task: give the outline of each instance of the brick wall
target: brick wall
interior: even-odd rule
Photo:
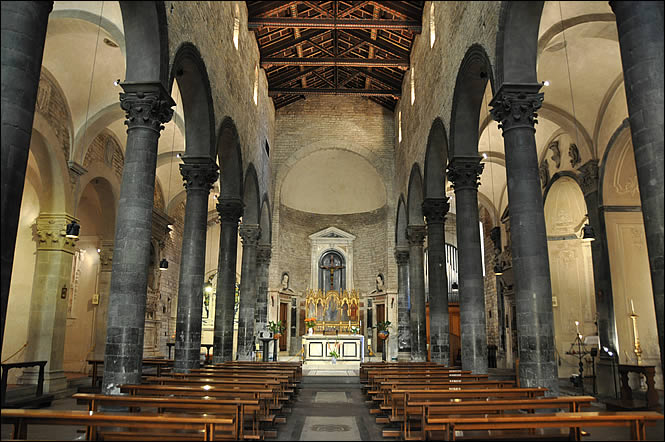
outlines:
[[[41,113],[46,119],[53,130],[59,142],[66,161],[69,159],[71,144],[72,129],[71,124],[71,116],[65,96],[55,78],[47,69],[42,66],[40,77],[36,106],[35,111]]]
[[[358,97],[313,96],[281,108],[276,113],[275,122],[276,132],[271,151],[273,218],[273,253],[270,266],[269,287],[279,288],[282,272],[289,271],[293,289],[297,291],[309,288],[310,268],[310,245],[307,236],[333,225],[358,237],[354,242],[354,283],[356,288],[366,293],[374,289],[376,274],[380,271],[385,275],[387,290],[397,290],[396,265],[393,257],[396,208],[397,199],[394,195],[394,152],[393,147],[394,129],[392,112],[367,99]],[[292,166],[311,153],[321,149],[342,149],[359,154],[375,167],[386,189],[387,204],[378,210],[348,215],[316,215],[289,208],[281,204],[281,184]]]

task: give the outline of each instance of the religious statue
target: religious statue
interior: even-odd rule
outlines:
[[[289,280],[290,278],[288,273],[284,272],[282,275],[281,286],[280,293],[290,294],[294,294],[293,290],[289,288]]]
[[[384,278],[383,276],[380,272],[376,277],[376,289],[370,292],[371,294],[378,293],[383,293],[384,291]]]
[[[321,300],[318,300],[316,308],[316,315],[317,321],[323,321],[324,319],[324,308],[323,304]]]

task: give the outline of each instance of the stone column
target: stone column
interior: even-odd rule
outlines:
[[[36,219],[36,231],[37,249],[29,316],[27,346],[25,354],[25,361],[46,360],[44,388],[44,392],[64,391],[67,386],[63,366],[68,300],[71,289],[70,285],[74,250],[76,239],[65,237],[66,227],[74,218],[65,214],[43,214]],[[25,370],[21,379],[22,383],[37,384],[38,371],[35,367]]]
[[[493,118],[498,121],[503,133],[506,159],[513,265],[516,292],[515,297],[517,321],[520,384],[525,387],[544,387],[549,389],[548,395],[557,396],[559,392],[557,368],[555,357],[554,332],[550,273],[543,205],[535,139],[536,111],[542,106],[543,94],[539,92],[542,84],[503,84],[490,103]]]
[[[429,295],[430,319],[430,345],[431,361],[449,366],[449,325],[448,302],[448,287],[446,269],[445,240],[445,218],[449,210],[448,197],[444,198],[428,198],[424,200],[422,208],[427,221],[428,253]]]
[[[609,1],[616,18],[633,147],[634,152],[651,274],[651,279],[660,345],[661,367],[665,372],[664,273],[664,194],[663,158],[664,142],[664,77],[663,3],[644,1]]]
[[[2,98],[2,133],[0,165],[2,234],[1,263],[0,348],[3,346],[5,323],[18,225],[32,130],[48,17],[53,5],[52,1],[33,1],[11,2],[1,2],[2,26],[1,34],[2,48],[1,56]]]
[[[104,355],[106,338],[106,322],[108,314],[109,299],[114,241],[112,240],[102,240],[100,246],[100,264],[98,280],[99,305],[93,306],[95,310],[94,318],[94,334],[95,338],[92,359],[103,359]]]
[[[409,253],[408,248],[397,247],[395,250],[395,257],[398,269],[398,359],[401,361],[410,359],[411,345],[410,322],[410,307],[409,284]]]
[[[424,282],[424,261],[423,244],[426,234],[426,229],[424,225],[411,225],[407,227],[407,236],[409,243],[409,288],[411,304],[410,319],[411,343],[411,361],[426,361],[427,357],[426,316]]]
[[[120,103],[127,116],[125,123],[128,127],[123,175],[117,211],[115,236],[109,304],[102,392],[106,394],[120,394],[118,385],[141,383],[146,299],[148,278],[153,205],[158,141],[163,124],[171,119],[173,112],[171,108],[175,104],[161,83],[126,83],[121,84],[125,92],[120,94]]]
[[[208,198],[210,189],[218,176],[218,168],[212,158],[184,156],[180,168],[187,194],[184,223],[181,258],[177,310],[174,372],[188,372],[193,368],[199,368],[200,363],[203,291],[205,275],[205,262]]]
[[[252,360],[252,353],[255,348],[255,311],[257,300],[257,245],[260,234],[260,228],[258,224],[248,224],[242,223],[239,229],[239,233],[243,243],[241,279],[239,299],[239,318],[238,327],[237,358],[240,360]]]
[[[448,177],[454,187],[456,203],[456,213],[457,219],[463,221],[456,223],[458,245],[460,317],[462,368],[480,374],[487,373],[487,345],[484,288],[479,222],[477,190],[484,165],[480,163],[480,157],[457,157],[452,159],[448,167]]]
[[[218,201],[217,208],[220,218],[220,239],[218,265],[217,284],[213,345],[213,362],[223,362],[232,360],[233,350],[234,319],[237,249],[238,222],[243,212],[243,202],[239,199],[224,199]]]
[[[269,267],[271,256],[271,246],[268,244],[260,244],[257,248],[257,254],[256,258],[257,262],[257,272],[258,294],[256,302],[255,317],[255,333],[258,333],[259,331],[266,330],[268,322],[268,289]],[[296,318],[292,318],[292,322],[296,320]],[[284,333],[288,333],[287,329]]]

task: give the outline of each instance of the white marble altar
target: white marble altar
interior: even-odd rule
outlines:
[[[305,361],[320,361],[331,360],[330,351],[336,349],[340,356],[337,361],[364,361],[364,336],[360,335],[318,335],[306,335],[302,337]]]

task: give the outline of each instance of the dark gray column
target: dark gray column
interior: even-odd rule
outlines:
[[[212,158],[184,156],[180,168],[187,194],[182,245],[177,309],[174,372],[188,372],[193,368],[200,368],[203,289],[205,274],[205,261],[208,202],[209,192],[218,176],[218,168]]]
[[[660,345],[661,367],[665,372],[664,273],[664,177],[663,158],[664,142],[664,77],[663,2],[639,1],[611,1],[610,5],[615,13],[622,61],[627,102],[637,173],[647,246],[651,272],[651,279]]]
[[[536,111],[542,106],[543,94],[539,92],[542,84],[508,84],[504,83],[490,103],[493,118],[498,121],[503,133],[506,159],[508,196],[511,225],[512,256],[516,291],[515,298],[517,321],[520,384],[525,387],[544,387],[549,389],[549,395],[559,395],[558,376],[555,355],[551,285],[545,224],[535,138]]]
[[[271,245],[261,244],[257,248],[257,272],[258,294],[255,312],[255,333],[258,333],[259,331],[266,330],[268,322],[268,274],[271,255]],[[296,320],[296,318],[292,318],[292,322]]]
[[[410,317],[409,275],[409,253],[408,248],[397,247],[395,250],[395,257],[398,269],[398,358],[400,361],[409,359],[411,350]]]
[[[239,229],[239,233],[243,244],[242,265],[240,291],[239,298],[239,318],[238,325],[237,358],[240,360],[252,360],[252,353],[255,348],[255,338],[254,334],[255,318],[255,311],[257,299],[257,245],[260,234],[260,228],[258,224],[248,224],[242,223]]]
[[[448,166],[448,178],[451,182],[455,190],[456,214],[457,219],[461,221],[456,223],[458,250],[459,275],[458,279],[459,285],[461,343],[461,354],[462,368],[480,374],[487,373],[487,348],[484,285],[481,250],[477,190],[484,165],[480,163],[480,157],[455,157]]]
[[[120,394],[118,386],[124,384],[141,383],[146,298],[152,228],[152,219],[158,140],[164,123],[171,119],[173,112],[171,108],[175,104],[161,83],[120,83],[126,93],[120,93],[120,102],[127,115],[125,123],[128,127],[124,169],[117,211],[115,237],[108,311],[104,373],[102,388],[103,394]]]
[[[428,198],[423,201],[422,209],[427,221],[428,256],[429,296],[430,318],[430,347],[431,361],[446,365],[450,364],[449,351],[449,325],[448,302],[448,289],[446,269],[445,242],[445,218],[449,209],[448,198]]]
[[[2,235],[1,264],[0,349],[3,344],[6,315],[22,196],[26,172],[35,106],[39,82],[48,17],[53,5],[52,1],[5,1],[1,3],[2,28],[1,32],[2,124],[1,159],[0,163]]]
[[[213,362],[232,361],[233,351],[234,318],[237,251],[238,222],[243,212],[243,202],[239,199],[225,199],[218,202],[217,209],[220,216],[220,240],[218,264],[218,273],[213,344]]]
[[[618,346],[613,303],[613,296],[606,229],[604,216],[599,206],[598,184],[599,178],[598,160],[591,160],[579,167],[581,187],[585,198],[590,226],[594,229],[595,240],[591,242],[591,247],[598,331],[601,347],[608,347],[616,355]],[[614,387],[619,384],[614,379],[616,371],[613,367],[612,360],[605,351],[600,351],[596,370],[598,393],[604,396],[615,396]]]
[[[426,229],[424,225],[413,225],[407,227],[407,236],[409,243],[409,288],[411,304],[410,319],[411,343],[411,361],[425,361],[427,356],[426,315],[424,281],[424,261],[423,244],[426,234]]]

